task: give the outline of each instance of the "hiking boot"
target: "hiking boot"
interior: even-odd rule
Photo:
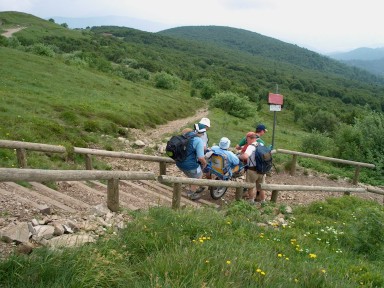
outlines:
[[[195,192],[196,193],[193,193],[189,195],[188,194],[189,199],[194,200],[196,200],[200,198],[202,196],[200,194]]]
[[[190,190],[189,189],[186,193],[189,198],[192,194],[196,193]]]
[[[200,187],[194,192],[196,193],[200,193],[204,191],[205,189],[205,187]]]

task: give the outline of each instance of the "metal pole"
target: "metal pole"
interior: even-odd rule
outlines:
[[[275,135],[276,119],[276,111],[274,111],[274,120],[273,124],[272,137],[272,147],[275,147],[274,143]]]
[[[276,146],[274,144],[275,136],[276,120],[276,111],[274,111],[274,119],[273,123],[272,138],[272,147]],[[276,84],[276,94],[278,94],[278,84]]]

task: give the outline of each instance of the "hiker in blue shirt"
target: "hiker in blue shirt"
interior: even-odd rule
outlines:
[[[203,140],[204,146],[204,151],[207,151],[208,147],[209,137],[208,139],[207,131],[210,127],[210,119],[206,118],[202,118],[199,122],[199,123],[194,125],[195,132],[198,132],[198,130],[204,131],[203,133],[202,131],[201,139]]]
[[[211,149],[214,153],[223,153],[226,155],[227,155],[228,164],[230,165],[231,169],[234,169],[238,164],[239,166],[239,159],[233,152],[228,150],[230,146],[231,142],[227,137],[223,137],[220,139],[219,146],[212,146]]]
[[[204,153],[204,144],[201,138],[202,132],[205,132],[205,129],[197,133],[190,128],[186,128],[181,132],[187,136],[192,136],[191,140],[188,144],[187,151],[187,156],[185,160],[181,162],[176,162],[177,167],[189,178],[201,179],[203,174],[202,169],[204,169],[207,165]],[[190,189],[187,194],[191,199],[195,199],[194,194],[196,194],[197,186],[191,184]]]

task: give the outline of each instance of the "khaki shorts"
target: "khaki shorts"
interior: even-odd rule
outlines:
[[[260,174],[253,170],[248,169],[246,172],[246,182],[249,183],[255,183],[256,185],[257,191],[260,191],[261,189],[260,185],[261,183],[265,183],[265,179],[266,175],[264,174]]]

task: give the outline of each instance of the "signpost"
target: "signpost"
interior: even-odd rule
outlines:
[[[276,112],[281,110],[283,103],[283,95],[279,94],[269,93],[268,98],[268,103],[270,106],[270,111],[273,111],[274,113],[273,131],[272,138],[272,145],[274,148],[274,141],[276,122]],[[276,87],[276,92],[278,91],[278,87]]]

